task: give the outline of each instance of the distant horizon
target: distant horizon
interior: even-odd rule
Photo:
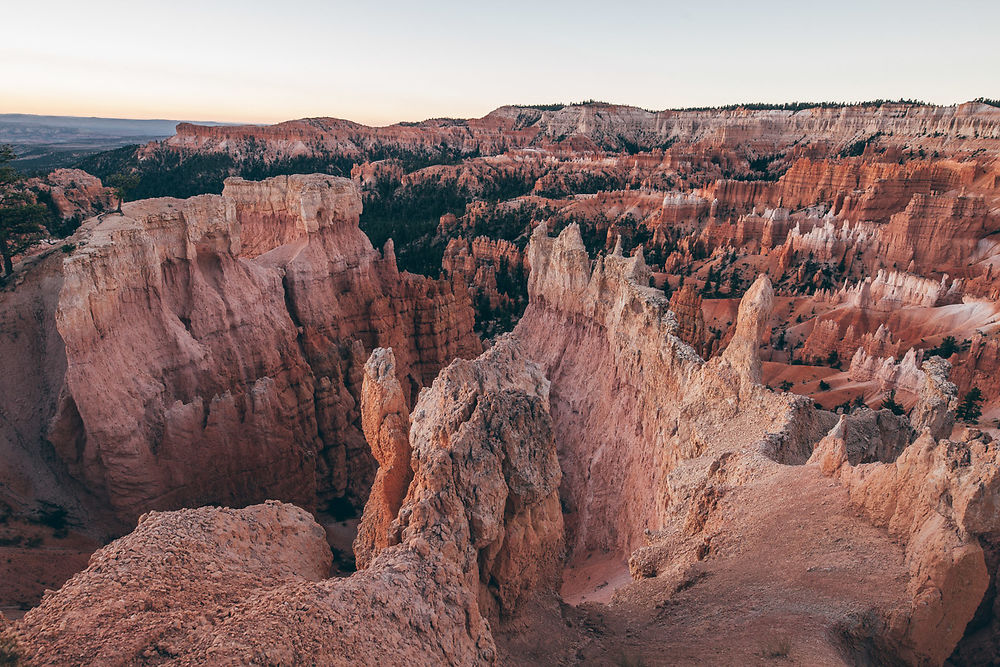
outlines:
[[[566,102],[508,103],[498,105],[480,114],[467,116],[452,115],[440,115],[414,119],[406,118],[390,122],[376,124],[368,123],[350,117],[327,114],[284,118],[272,121],[246,121],[217,118],[189,119],[163,116],[143,117],[116,115],[102,115],[63,113],[42,113],[0,110],[0,116],[30,116],[40,118],[67,118],[120,121],[166,122],[200,124],[241,125],[253,125],[266,126],[311,118],[330,118],[345,120],[375,127],[386,127],[403,123],[422,122],[443,119],[479,119],[502,107],[514,107],[535,108],[547,106],[582,106],[592,104],[602,104],[635,108],[654,113],[666,111],[691,111],[705,109],[725,109],[756,105],[777,107],[791,104],[839,106],[850,107],[879,101],[889,104],[903,102],[938,107],[958,106],[982,99],[994,99],[987,95],[978,95],[972,98],[948,103],[941,103],[924,99],[908,98],[887,99],[883,98],[848,100],[798,100],[776,101],[745,101],[706,105],[673,106],[656,109],[648,108],[633,104],[594,99]]]
[[[15,3],[4,12],[7,29],[0,47],[0,99],[11,113],[140,119],[201,118],[230,123],[270,124],[299,118],[336,116],[375,127],[440,117],[477,118],[504,104],[531,101],[596,99],[648,109],[715,107],[737,100],[847,100],[915,98],[947,106],[983,96],[997,97],[996,71],[1000,71],[1000,47],[993,32],[1000,23],[1000,2],[953,0],[947,13],[963,19],[959,25],[942,21],[940,4],[929,0],[845,0],[833,8],[783,0],[720,0],[709,7],[673,0],[623,0],[612,5],[596,0],[511,1],[498,5],[432,0],[420,4],[391,0],[376,5],[332,0],[293,0],[279,5],[221,0],[211,3],[177,0],[167,10],[154,3],[129,3],[122,0],[54,1],[46,3]]]

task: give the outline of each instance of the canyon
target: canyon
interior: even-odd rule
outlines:
[[[503,107],[484,117],[372,128],[337,119],[308,119],[264,127],[179,125],[175,136],[89,162],[99,176],[131,169],[140,182],[132,196],[160,194],[87,219],[72,235],[27,252],[0,292],[0,459],[1,570],[0,633],[26,663],[191,664],[563,664],[984,664],[999,655],[1000,512],[998,347],[1000,322],[1000,107],[974,101],[954,108],[902,103],[787,109],[729,109],[655,112],[603,104]],[[107,211],[112,204],[97,177],[67,171],[37,183],[69,217]],[[46,565],[46,549],[65,555],[60,566]],[[282,173],[319,165],[327,173]]]

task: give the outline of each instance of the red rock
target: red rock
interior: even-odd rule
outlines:
[[[203,196],[181,201],[162,199],[125,204],[125,215],[90,221],[73,237],[77,250],[39,260],[57,284],[40,283],[43,327],[59,331],[51,371],[45,378],[50,403],[40,401],[38,418],[22,434],[22,444],[8,442],[5,451],[34,451],[44,437],[59,456],[50,469],[36,464],[27,477],[51,488],[63,469],[88,492],[74,497],[97,511],[108,503],[124,522],[145,510],[215,502],[243,504],[275,495],[311,507],[336,496],[366,497],[375,469],[360,429],[358,404],[366,348],[393,344],[404,396],[410,399],[453,357],[478,353],[469,298],[448,284],[398,272],[391,251],[380,257],[357,226],[361,199],[351,181],[321,176],[291,176],[255,183],[230,179],[222,196]],[[3,295],[5,312],[31,306],[24,287]],[[8,403],[30,394],[33,374],[22,374],[18,391],[4,395]],[[28,348],[26,363],[42,366],[42,350]],[[7,336],[4,346],[21,344]]]
[[[413,413],[410,436],[413,475],[403,505],[384,545],[365,570],[345,579],[325,579],[331,559],[322,529],[297,507],[270,502],[240,510],[213,508],[147,514],[134,532],[96,553],[89,567],[59,591],[50,594],[16,626],[31,665],[87,661],[134,662],[161,656],[179,664],[278,662],[433,664],[491,664],[498,657],[489,624],[515,612],[533,596],[553,592],[561,571],[562,519],[558,496],[560,477],[548,408],[548,383],[515,343],[506,338],[473,362],[457,361],[444,370],[429,390],[422,392]],[[375,354],[367,394],[366,425],[379,434],[399,412],[382,412],[384,399],[400,392],[398,381],[379,360],[386,351]],[[375,492],[393,492],[386,484]]]
[[[692,346],[703,358],[708,356],[707,342],[704,318],[702,311],[702,299],[693,283],[686,283],[671,296],[670,303],[670,310],[676,315],[678,323],[677,337]]]
[[[111,188],[104,187],[99,179],[80,169],[56,169],[41,178],[28,179],[27,186],[34,190],[48,193],[59,216],[64,220],[73,219],[82,220],[105,210],[109,210],[118,204]]]

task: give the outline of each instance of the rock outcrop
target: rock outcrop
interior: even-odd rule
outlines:
[[[616,605],[638,604],[661,586],[674,587],[670,629],[679,647],[723,631],[717,623],[704,624],[705,613],[725,617],[726,588],[751,576],[767,600],[775,596],[821,612],[822,621],[795,616],[810,637],[828,636],[829,645],[809,644],[808,661],[824,662],[865,655],[876,661],[940,664],[955,648],[985,596],[989,577],[980,543],[924,509],[952,499],[979,522],[976,535],[991,537],[996,521],[985,518],[998,497],[990,477],[992,450],[982,443],[970,474],[948,472],[952,454],[926,465],[927,452],[937,447],[929,433],[912,445],[916,431],[903,416],[865,410],[845,417],[813,452],[813,444],[837,419],[800,398],[770,392],[760,385],[759,345],[774,301],[769,281],[761,276],[742,298],[732,341],[719,357],[705,363],[675,337],[676,325],[661,294],[645,286],[649,274],[640,256],[608,255],[591,265],[575,228],[569,226],[556,240],[537,229],[529,247],[531,304],[514,333],[550,375],[553,422],[564,474],[562,494],[572,567],[600,552],[626,554],[634,582],[615,593]],[[862,481],[868,469],[886,470],[886,485],[869,495],[887,511],[907,515],[893,534],[903,548],[879,530],[889,521],[871,513],[867,523],[857,519],[853,486],[835,490],[818,471],[857,470]],[[946,371],[936,360],[927,366],[928,390],[914,417],[916,429],[947,427]],[[747,648],[731,648],[713,659],[735,663]],[[803,572],[837,572],[832,578],[795,575],[804,553]],[[862,596],[871,616],[867,621],[854,616]],[[781,572],[757,570],[761,561],[781,564]],[[692,572],[708,578],[720,583],[691,584]],[[795,521],[794,536],[779,527],[782,521]],[[944,485],[931,497],[920,485]],[[701,593],[678,593],[695,584]],[[821,466],[798,465],[810,458]]]
[[[853,466],[847,461],[843,421],[817,445],[813,458],[827,475],[832,475],[847,488],[852,502],[872,521],[905,543],[906,562],[910,573],[907,591],[912,600],[910,608],[891,614],[884,620],[886,640],[897,642],[899,657],[909,664],[942,664],[958,644],[984,597],[991,580],[980,539],[996,539],[999,482],[996,445],[986,436],[958,442],[936,440],[929,430],[906,448],[894,462]]]
[[[810,432],[829,428],[830,418],[808,416],[806,399],[770,393],[758,384],[761,363],[756,349],[771,306],[771,286],[763,276],[742,301],[736,336],[723,356],[706,363],[677,336],[677,322],[662,292],[648,286],[649,272],[640,253],[628,258],[615,253],[598,259],[593,268],[576,225],[570,225],[556,238],[549,238],[544,224],[535,229],[528,251],[530,304],[514,332],[553,382],[552,409],[564,475],[563,493],[569,546],[574,552],[621,550],[627,552],[643,543],[645,531],[661,529],[670,514],[681,510],[691,499],[671,488],[670,473],[685,460],[706,455],[723,439],[728,445],[756,448],[783,459],[804,461]]]
[[[413,413],[410,440],[413,476],[401,509],[386,535],[378,525],[380,543],[366,569],[346,579],[324,579],[331,560],[322,530],[300,509],[275,502],[238,510],[210,508],[146,515],[134,532],[98,552],[87,569],[56,593],[51,593],[17,625],[17,635],[32,665],[96,661],[117,664],[157,660],[180,664],[224,664],[321,662],[327,664],[492,664],[498,657],[487,619],[514,613],[530,596],[555,592],[561,570],[562,520],[558,497],[560,475],[548,409],[548,383],[513,340],[503,339],[475,362],[455,361],[420,396]],[[399,414],[383,408],[398,403],[399,383],[390,371],[388,352],[380,349],[372,356],[367,394],[365,423],[384,434]],[[372,494],[389,490],[382,484]]]
[[[80,169],[61,169],[53,171],[40,178],[29,179],[27,183],[28,187],[42,194],[43,199],[47,197],[55,214],[63,221],[74,220],[79,222],[105,210],[111,210],[117,202],[112,189],[104,186],[98,178]]]
[[[124,214],[90,220],[70,239],[76,246],[70,253],[52,252],[35,259],[16,276],[16,288],[3,293],[1,312],[18,322],[30,316],[47,335],[25,348],[22,328],[5,328],[2,345],[45,373],[21,373],[1,399],[4,412],[23,415],[20,422],[0,429],[3,456],[35,459],[21,474],[38,488],[59,486],[54,480],[67,475],[86,490],[75,498],[93,511],[110,506],[125,524],[144,511],[210,503],[244,504],[275,497],[314,507],[344,495],[360,503],[367,494],[375,468],[361,432],[359,403],[366,352],[380,345],[393,346],[404,399],[409,400],[456,356],[474,356],[481,348],[472,330],[472,306],[462,288],[397,271],[391,250],[380,256],[357,226],[361,199],[352,181],[319,175],[278,177],[257,184],[232,178],[221,196],[207,195],[185,200],[158,199],[125,204]],[[34,418],[15,407],[32,394],[39,397]]]
[[[374,554],[388,546],[390,525],[397,515],[405,497],[413,473],[410,467],[411,453],[409,438],[409,417],[400,384],[396,376],[395,360],[391,349],[377,348],[366,363],[361,398],[362,424],[366,439],[379,466],[354,542],[355,559],[359,570],[367,567]]]
[[[957,387],[948,380],[951,364],[939,357],[932,357],[922,364],[925,384],[910,416],[911,421],[919,433],[926,429],[935,441],[950,436],[955,422],[954,408],[957,396]]]
[[[708,343],[702,305],[702,298],[692,282],[682,285],[670,298],[670,309],[674,314],[678,322],[677,336],[695,350],[703,359],[708,357]]]

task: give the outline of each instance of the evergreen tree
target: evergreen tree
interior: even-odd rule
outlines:
[[[139,185],[139,179],[136,174],[128,173],[115,173],[108,177],[107,184],[112,187],[118,200],[118,204],[115,213],[122,214],[122,205],[125,197]]]
[[[896,391],[892,389],[886,396],[881,404],[881,408],[890,410],[894,415],[902,415],[906,412],[902,405],[895,400]]]
[[[24,186],[23,177],[8,165],[16,156],[11,146],[3,145],[0,148],[0,254],[2,258],[3,274],[5,278],[10,275],[13,269],[13,257],[22,252],[43,236],[45,223],[49,213],[47,207],[38,203],[33,193]]]
[[[981,391],[976,387],[972,387],[959,404],[956,410],[956,417],[967,422],[976,422],[982,413],[981,404],[984,399]]]

